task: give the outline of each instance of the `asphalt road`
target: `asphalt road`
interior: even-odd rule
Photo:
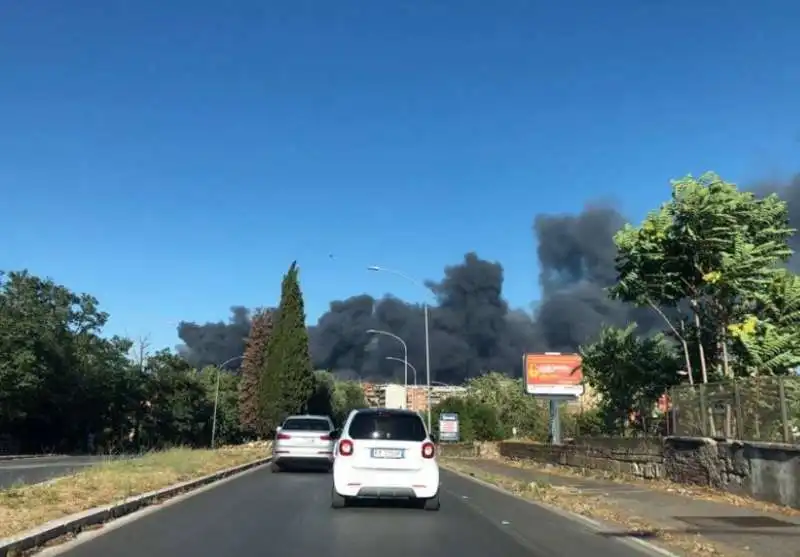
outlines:
[[[259,469],[194,496],[153,511],[120,526],[90,533],[58,551],[62,557],[173,557],[179,555],[210,557],[278,555],[282,557],[406,557],[410,556],[429,557],[558,557],[584,555],[595,557],[642,557],[639,549],[594,532],[579,523],[447,472],[442,473],[441,511],[432,512],[395,505],[367,505],[334,510],[330,506],[331,475],[321,473],[272,473]]]
[[[39,457],[9,460],[0,460],[0,489],[9,487],[16,484],[31,484],[45,481],[76,472],[85,467],[101,462],[110,457],[104,456],[54,456],[50,457]]]

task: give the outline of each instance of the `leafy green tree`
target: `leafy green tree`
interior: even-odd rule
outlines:
[[[21,451],[50,450],[69,451],[87,449],[89,437],[94,434],[118,435],[126,428],[130,406],[135,403],[129,393],[137,388],[130,384],[131,391],[126,390],[131,379],[126,353],[130,346],[130,342],[116,338],[103,338],[102,329],[108,318],[107,314],[99,310],[97,300],[86,294],[77,294],[49,279],[43,279],[24,271],[0,274],[0,429],[19,442]]]
[[[140,429],[140,444],[146,448],[162,448],[172,446],[206,446],[210,443],[213,402],[209,396],[209,390],[202,382],[200,376],[188,362],[178,356],[164,350],[156,353],[147,359],[146,366],[147,383],[145,388],[144,413]]]
[[[637,337],[634,324],[625,329],[604,328],[596,342],[581,348],[582,366],[585,380],[591,385],[600,397],[601,408],[607,417],[606,427],[624,431],[629,417],[634,412],[648,413],[660,396],[670,387],[679,383],[680,377],[674,372],[680,365],[673,348],[661,334],[648,338]]]
[[[239,443],[244,439],[245,431],[240,422],[239,403],[241,376],[213,366],[208,366],[201,371],[198,378],[205,391],[208,404],[213,408],[216,394],[217,377],[219,373],[219,396],[217,414],[217,425],[215,445],[219,446]],[[252,432],[248,429],[247,434]]]
[[[481,441],[492,441],[501,440],[507,437],[509,433],[499,419],[495,408],[477,398],[469,397],[451,397],[443,400],[433,408],[432,421],[435,429],[438,425],[441,413],[457,413],[459,418],[459,430],[460,440],[464,442]]]
[[[469,397],[493,409],[497,415],[497,420],[504,430],[511,433],[515,427],[518,436],[542,439],[547,438],[548,426],[548,411],[537,399],[525,393],[522,379],[513,379],[503,374],[492,372],[468,381],[467,388]]]
[[[241,370],[241,380],[239,384],[239,398],[238,402],[239,414],[239,420],[243,429],[250,435],[257,434],[261,429],[259,425],[260,418],[259,403],[259,385],[262,377],[266,372],[268,343],[271,335],[273,323],[273,310],[269,309],[258,310],[253,317],[250,333],[247,340]]]
[[[787,241],[795,231],[788,226],[788,208],[775,194],[759,199],[752,193],[738,190],[735,185],[724,181],[714,173],[707,173],[697,180],[688,177],[674,184],[672,206],[675,233],[674,252],[675,260],[681,264],[683,283],[694,285],[699,295],[693,300],[710,319],[709,327],[715,332],[716,343],[705,348],[718,370],[718,376],[729,377],[733,375],[728,356],[730,341],[728,328],[747,316],[752,305],[778,272],[781,264],[792,255]]]
[[[660,313],[683,348],[685,365],[692,381],[692,362],[689,356],[689,341],[694,343],[704,384],[709,380],[709,368],[716,369],[716,377],[729,377],[735,373],[728,352],[733,342],[731,331],[750,318],[765,289],[791,254],[787,241],[794,232],[789,226],[786,205],[775,195],[759,199],[751,193],[741,191],[715,174],[707,173],[697,179],[690,176],[673,183],[672,198],[657,211],[650,213],[640,227],[627,226],[614,237],[618,248],[617,268],[620,282],[610,291],[612,296],[641,305],[648,305]],[[672,322],[660,308],[688,308],[691,318]]]
[[[355,409],[366,408],[368,405],[364,392],[359,382],[355,381],[335,381],[334,384],[332,402],[334,420],[340,427],[344,423],[350,412]]]
[[[308,413],[318,415],[325,415],[334,418],[334,413],[333,400],[335,387],[333,378],[331,374],[325,371],[317,371],[314,373],[315,383],[314,390],[308,402]]]
[[[276,312],[274,327],[268,343],[267,356],[267,367],[261,381],[260,392],[260,405],[264,428],[268,431],[273,430],[286,415],[305,411],[315,388],[315,379],[310,359],[303,298],[299,283],[297,265],[294,261],[283,279],[282,283],[280,304]]]
[[[757,297],[750,309],[751,313],[740,323],[729,326],[729,332],[735,340],[733,348],[734,354],[745,370],[745,375],[754,375],[760,372],[775,375],[788,375],[800,365],[800,277],[784,269],[780,269]]]

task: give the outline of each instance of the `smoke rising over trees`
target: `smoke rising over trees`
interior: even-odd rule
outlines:
[[[431,308],[431,369],[433,380],[456,383],[490,370],[519,374],[522,353],[528,350],[575,351],[580,344],[593,339],[603,324],[621,327],[636,321],[640,335],[662,326],[652,311],[634,308],[609,299],[604,290],[615,281],[613,234],[628,220],[612,205],[588,205],[579,214],[563,215],[541,214],[534,219],[532,232],[537,239],[541,294],[533,314],[509,307],[502,295],[504,272],[501,264],[482,259],[475,253],[468,254],[457,264],[446,267],[442,280],[428,283],[438,304]],[[329,309],[309,331],[312,357],[315,369],[332,369],[340,374],[365,378],[398,378],[402,376],[402,365],[384,358],[402,355],[393,339],[367,336],[366,330],[371,328],[388,330],[402,337],[408,344],[410,361],[424,374],[424,332],[422,307],[390,296],[378,299],[363,294],[331,302]],[[196,365],[216,364],[242,352],[250,325],[250,314],[244,307],[233,307],[230,323],[181,323],[178,333],[184,344],[180,351]],[[759,192],[778,192],[789,204],[791,222],[796,228],[800,223],[800,180],[800,175],[788,184],[758,184],[754,189]],[[800,269],[800,258],[795,257],[789,266],[794,270]],[[791,248],[800,249],[800,236],[791,239]]]
[[[250,309],[240,306],[233,306],[228,323],[222,322],[200,324],[189,322],[181,321],[177,328],[178,336],[183,343],[177,348],[180,355],[196,368],[219,365],[227,360],[244,354],[246,342],[252,325]],[[242,361],[236,361],[226,365],[226,369],[238,369]]]

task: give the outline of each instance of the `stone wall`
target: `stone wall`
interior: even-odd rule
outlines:
[[[441,455],[450,456],[492,458],[498,456],[513,459],[531,460],[545,464],[583,469],[591,469],[618,475],[649,479],[666,479],[680,483],[706,486],[782,505],[800,508],[800,446],[751,442],[729,441],[704,438],[668,437],[663,440],[643,439],[580,439],[568,445],[549,445],[536,443],[508,441],[497,443],[452,444],[441,445]]]
[[[490,442],[475,442],[471,443],[441,443],[438,448],[439,453],[443,456],[449,457],[486,458],[496,458],[500,456],[498,447],[500,443]]]
[[[517,442],[503,442],[499,444],[499,452],[503,457],[515,459],[528,459],[550,464],[585,469],[592,469],[616,475],[625,475],[649,479],[661,477],[663,473],[663,451],[660,441],[641,439],[584,439],[568,445],[552,445]]]
[[[706,486],[790,507],[800,508],[800,446],[780,444],[718,440],[703,438],[671,437],[664,440],[664,466],[667,478],[673,481]]]

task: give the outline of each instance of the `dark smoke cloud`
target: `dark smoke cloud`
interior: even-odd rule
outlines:
[[[178,353],[182,355],[189,363],[198,368],[210,365],[219,365],[231,358],[241,356],[244,352],[246,339],[251,327],[251,313],[247,308],[240,306],[235,306],[231,308],[231,315],[228,322],[211,322],[203,324],[181,321],[177,329],[178,335],[183,344],[177,347]],[[241,361],[234,361],[225,366],[226,369],[238,369]]]
[[[540,215],[535,219],[533,232],[537,238],[542,297],[533,313],[510,308],[502,295],[504,272],[501,264],[482,259],[473,253],[467,254],[459,264],[446,267],[442,280],[427,283],[438,302],[430,310],[431,371],[433,380],[456,384],[492,369],[519,375],[523,352],[549,350],[572,351],[595,335],[602,324],[624,325],[635,319],[646,327],[655,321],[648,311],[635,310],[607,299],[604,290],[615,279],[613,234],[625,222],[620,213],[610,206],[590,206],[577,215]],[[316,368],[329,369],[342,376],[375,379],[402,378],[401,363],[386,360],[387,356],[402,357],[402,347],[392,338],[367,334],[368,329],[386,330],[403,338],[408,345],[409,361],[419,370],[418,382],[425,383],[424,317],[422,307],[390,296],[377,299],[367,295],[358,295],[332,302],[329,309],[310,330],[311,353]],[[184,344],[180,349],[196,366],[217,363],[242,352],[249,325],[249,314],[245,308],[236,307],[229,323],[181,323],[179,335]]]
[[[604,289],[615,280],[613,235],[626,221],[612,206],[588,206],[579,215],[541,215],[535,218],[533,231],[537,239],[542,297],[532,315],[520,310],[511,310],[502,296],[503,270],[501,264],[483,260],[475,254],[467,254],[460,264],[447,267],[442,281],[428,283],[439,303],[432,311],[431,354],[432,375],[435,380],[457,383],[492,369],[514,375],[520,373],[522,353],[531,350],[575,351],[580,344],[592,339],[603,324],[622,326],[636,320],[645,332],[658,322],[647,310],[637,310],[609,300]],[[312,351],[317,367],[354,370],[366,377],[398,377],[399,366],[384,359],[388,355],[399,356],[399,345],[390,339],[382,338],[379,350],[367,350],[371,343],[365,329],[386,329],[407,340],[410,360],[422,370],[424,362],[424,341],[421,309],[392,298],[374,299],[368,296],[357,296],[341,302],[335,302],[312,330]]]
[[[520,366],[522,352],[538,348],[538,337],[533,319],[523,312],[512,312],[502,297],[503,271],[501,264],[484,260],[469,252],[460,264],[446,267],[442,281],[427,283],[438,303],[430,309],[430,334],[432,379],[445,382],[459,382],[491,369],[517,371]],[[422,376],[425,372],[424,316],[422,306],[408,304],[391,296],[378,299],[360,294],[346,300],[333,302],[328,311],[311,330],[311,348],[315,366],[328,369],[354,371],[364,378],[398,378],[402,372],[402,364],[386,360],[387,356],[402,357],[402,347],[396,340],[383,336],[375,337],[367,333],[368,329],[386,330],[403,338],[408,345],[409,359]],[[426,377],[418,377],[421,384]]]
[[[591,340],[603,325],[623,326],[636,321],[644,333],[657,325],[657,319],[646,310],[641,310],[610,300],[605,291],[616,279],[614,260],[616,253],[613,236],[627,221],[614,207],[607,205],[589,205],[578,215],[540,215],[535,218],[534,230],[538,243],[542,297],[536,313],[536,324],[546,349],[556,351],[574,351],[582,344]]]
[[[613,234],[627,221],[614,207],[607,205],[590,205],[576,215],[539,215],[534,219],[533,232],[538,242],[541,296],[532,313],[509,308],[502,295],[504,273],[501,264],[484,260],[473,253],[467,254],[459,264],[447,267],[441,281],[428,283],[438,302],[431,310],[431,367],[433,380],[455,384],[490,369],[520,374],[522,353],[529,350],[575,351],[580,344],[590,341],[603,324],[621,326],[637,321],[642,332],[663,329],[663,325],[651,310],[633,308],[607,299],[604,289],[615,281]],[[332,302],[329,309],[310,330],[311,351],[315,367],[332,370],[346,378],[402,379],[402,364],[386,360],[386,356],[402,357],[402,349],[396,341],[385,337],[376,338],[366,333],[369,328],[387,330],[405,339],[408,345],[410,362],[420,371],[419,383],[425,382],[424,324],[422,308],[390,296],[378,299],[364,294]],[[180,349],[195,365],[215,364],[242,353],[250,324],[249,313],[244,307],[234,307],[229,323],[180,323],[179,335],[184,344]],[[800,175],[787,183],[762,183],[750,188],[761,194],[776,192],[789,203],[790,219],[794,227],[800,227],[800,180]],[[794,271],[800,271],[800,256],[795,256],[790,265]],[[800,235],[792,239],[792,247],[800,252]]]

